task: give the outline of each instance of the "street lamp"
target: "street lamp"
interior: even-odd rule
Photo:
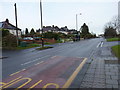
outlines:
[[[82,15],[82,13],[78,13],[80,14],[76,14],[76,29],[78,32],[78,15]]]
[[[78,13],[80,14],[76,14],[76,29],[78,32],[78,15],[82,15],[82,13]],[[79,39],[80,41],[80,31],[78,34]]]

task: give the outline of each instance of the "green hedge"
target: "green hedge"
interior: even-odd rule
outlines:
[[[4,48],[5,47],[6,48],[17,47],[16,36],[10,34],[8,35],[3,37],[2,40],[2,47]]]

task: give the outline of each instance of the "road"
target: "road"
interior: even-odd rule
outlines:
[[[2,64],[2,76],[4,83],[7,82],[9,82],[15,79],[19,78],[22,80],[27,78],[28,82],[30,81],[29,85],[23,85],[27,88],[33,85],[33,87],[38,87],[37,85],[40,84],[39,88],[45,87],[49,87],[50,85],[54,87],[66,87],[70,86],[71,83],[67,83],[67,82],[74,81],[75,77],[82,78],[82,75],[78,77],[79,72],[86,72],[81,70],[83,65],[86,66],[85,61],[88,63],[89,63],[96,49],[97,48],[102,47],[104,39],[102,38],[97,38],[95,39],[90,39],[77,42],[71,42],[58,45],[54,46],[54,48],[49,49],[40,51],[33,49],[28,50],[24,50],[16,51],[18,50],[12,51],[3,51],[3,56],[7,56],[8,58],[3,59]],[[12,86],[11,84],[11,86],[16,88],[21,82]],[[39,76],[40,80],[37,79]],[[55,83],[50,83],[50,81],[53,82]],[[36,83],[36,84],[33,83],[37,82]],[[9,84],[8,87],[10,87]],[[78,82],[77,80],[76,82]],[[22,76],[22,79],[21,78]]]

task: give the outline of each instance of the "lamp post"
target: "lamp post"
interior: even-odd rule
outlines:
[[[78,30],[78,15],[82,15],[82,13],[78,14],[76,14],[76,30]]]
[[[42,47],[44,47],[44,43],[43,36],[43,24],[42,11],[42,1],[40,0],[40,10],[41,20],[41,24],[42,36],[42,40],[41,38],[42,42]]]
[[[16,27],[16,35],[17,45],[18,47],[18,42],[19,44],[18,39],[18,31],[17,18],[17,10],[16,3],[14,4],[15,8],[15,15]]]
[[[80,14],[76,14],[76,29],[78,32],[78,15],[82,15],[82,13],[78,13]],[[80,31],[78,34],[79,39],[80,41]]]

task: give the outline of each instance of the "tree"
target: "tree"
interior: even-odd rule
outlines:
[[[88,26],[84,23],[82,27],[81,28],[81,37],[86,38],[90,35],[87,34],[91,34],[89,32],[89,30]]]
[[[118,16],[114,16],[111,21],[106,24],[106,28],[107,26],[108,28],[111,27],[114,29],[120,34],[120,17]]]
[[[25,35],[28,35],[29,34],[28,29],[27,27],[25,30]]]
[[[104,36],[107,38],[116,37],[117,35],[117,30],[119,34],[119,26],[118,21],[118,17],[114,17],[110,22],[106,23],[104,31]]]
[[[30,32],[31,35],[34,35],[35,33],[34,29],[32,28]]]
[[[118,36],[117,35],[116,29],[115,29],[112,27],[106,27],[105,30],[104,34],[105,38],[110,38]]]

